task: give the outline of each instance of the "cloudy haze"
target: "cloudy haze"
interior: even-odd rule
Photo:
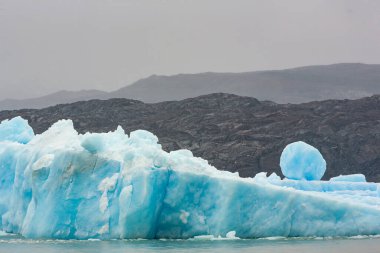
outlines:
[[[190,1],[180,0],[140,0],[136,1],[108,0],[0,0],[0,99],[33,97],[64,89],[72,90],[89,89],[113,90],[153,74],[164,74],[191,73],[211,71],[222,72],[237,72],[268,69],[278,69],[306,65],[346,62],[380,63],[380,1],[343,1],[339,0],[311,1],[300,0],[288,1],[194,0]]]

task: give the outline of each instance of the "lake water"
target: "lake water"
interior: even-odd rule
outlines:
[[[69,241],[57,240],[30,240],[14,235],[4,235],[0,237],[0,252],[19,253],[46,253],[50,252],[87,253],[95,253],[100,252],[113,253],[117,253],[121,252],[126,253],[176,252],[180,253],[191,252],[201,253],[206,252],[213,252],[224,253],[235,252],[244,253],[248,252],[257,253],[288,253],[293,252],[321,253],[380,253],[380,238],[376,237],[366,237],[331,239],[316,238],[296,239],[277,238],[263,239],[239,240],[124,240],[102,241],[77,241],[73,240]]]

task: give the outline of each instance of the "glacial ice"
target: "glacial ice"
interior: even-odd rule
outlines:
[[[366,182],[366,180],[365,175],[361,174],[353,174],[351,175],[342,175],[335,177],[331,178],[330,181],[334,181],[349,182]]]
[[[25,143],[24,144],[28,142],[34,137],[34,133],[32,128],[28,125],[28,122],[24,119],[20,117],[16,117],[11,120],[5,120],[1,122],[0,127],[0,141],[10,141],[14,142]]]
[[[290,179],[301,180],[320,180],[324,174],[326,170],[326,162],[321,154],[319,150],[308,144],[302,141],[298,141],[290,144],[285,147],[281,155],[280,160],[280,164],[282,172],[285,177]]]
[[[321,160],[319,156],[299,144],[292,155],[288,148],[284,151],[288,156],[280,165],[286,165],[285,173],[288,178],[282,179],[275,174],[258,173],[254,178],[240,178],[238,174],[217,170],[202,159],[194,157],[188,149],[169,152],[163,151],[157,137],[151,133],[143,130],[134,131],[128,136],[120,126],[114,132],[77,134],[70,119],[58,121],[42,134],[34,135],[29,125],[19,117],[0,123],[0,230],[20,234],[28,238],[96,239],[129,238],[190,238],[208,235],[215,237],[236,238],[315,236],[347,236],[380,234],[380,184],[353,180],[319,181]],[[291,179],[293,174],[302,175],[299,179],[313,179],[312,181]],[[309,172],[310,167],[315,174]]]

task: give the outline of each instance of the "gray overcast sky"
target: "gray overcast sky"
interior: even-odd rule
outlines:
[[[139,0],[135,1],[119,0],[0,0],[0,99],[33,97],[64,89],[72,90],[87,89],[113,90],[139,79],[154,74],[165,74],[190,73],[211,71],[224,72],[236,72],[256,70],[286,68],[295,66],[344,62],[380,63],[380,1],[376,0],[294,0],[280,1],[264,0],[260,1],[250,0]]]

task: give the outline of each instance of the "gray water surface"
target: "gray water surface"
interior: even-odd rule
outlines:
[[[250,252],[259,253],[275,253],[279,252],[284,253],[304,252],[311,253],[321,252],[326,253],[380,253],[380,238],[373,238],[369,237],[363,238],[351,238],[329,239],[318,238],[310,239],[293,239],[281,238],[263,239],[241,240],[119,240],[107,241],[45,240],[29,240],[15,235],[7,236],[0,236],[0,252],[23,253],[43,253],[60,252],[79,253],[77,252],[90,253],[104,252],[111,253],[138,253],[142,252],[146,253],[157,252],[194,252],[198,253],[209,252],[226,253],[233,252],[246,253]]]

